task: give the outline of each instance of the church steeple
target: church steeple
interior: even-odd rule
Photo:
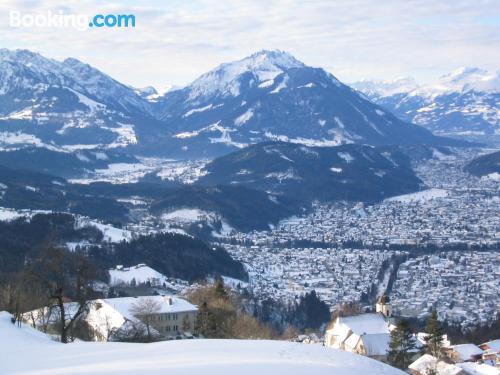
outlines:
[[[376,305],[376,311],[377,313],[381,313],[383,315],[387,318],[391,318],[392,316],[392,307],[390,303],[389,297],[384,293],[378,299]]]

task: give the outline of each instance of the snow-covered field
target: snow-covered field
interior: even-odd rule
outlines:
[[[279,341],[235,340],[186,340],[172,341],[149,344],[99,343],[78,342],[71,344],[60,344],[27,326],[19,328],[10,323],[10,315],[0,311],[0,351],[2,355],[0,363],[0,374],[5,375],[21,374],[26,375],[52,375],[73,374],[84,375],[137,374],[142,373],[151,375],[202,373],[208,375],[237,374],[262,375],[281,373],[295,374],[376,375],[401,375],[405,373],[377,361],[345,352],[320,346]]]
[[[500,173],[496,172],[492,173],[491,173],[483,177],[483,178],[488,179],[495,181],[499,181],[500,183]]]
[[[44,210],[40,210],[14,209],[2,207],[0,207],[0,221],[9,221],[17,219],[21,217],[27,217],[31,218],[33,216],[37,214],[48,214],[52,212],[50,211]]]
[[[101,223],[95,220],[90,219],[85,217],[78,217],[76,223],[76,228],[81,228],[89,226],[93,226],[103,233],[103,241],[117,243],[123,241],[130,241],[132,237],[132,233],[128,230],[116,228],[111,225]]]
[[[168,213],[163,214],[161,218],[165,221],[191,222],[202,220],[206,218],[212,218],[216,215],[196,208],[192,209],[188,208],[183,209],[179,209]]]
[[[432,188],[430,189],[414,193],[397,196],[386,199],[386,201],[394,201],[406,203],[413,202],[423,202],[437,198],[443,198],[448,196],[448,191],[443,189]]]
[[[202,170],[209,160],[198,160],[178,161],[169,159],[153,158],[147,158],[141,157],[138,163],[110,163],[106,169],[97,169],[85,176],[80,178],[69,179],[69,183],[88,184],[95,182],[107,182],[116,184],[135,183],[139,181],[148,174],[152,174],[163,180],[174,181],[190,184],[194,182],[200,177],[207,173]]]
[[[110,280],[110,285],[117,285],[122,283],[126,284],[130,284],[134,280],[138,283],[145,283],[148,281],[152,282],[156,279],[158,283],[164,282],[166,278],[164,275],[148,266],[143,264],[141,264],[131,267],[112,269],[109,270]]]
[[[0,207],[0,221],[7,221],[14,220],[18,218],[23,216],[22,214],[15,210],[10,209],[6,208]]]

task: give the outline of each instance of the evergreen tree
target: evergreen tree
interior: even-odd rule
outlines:
[[[442,337],[444,332],[438,320],[436,310],[433,310],[431,316],[427,321],[426,330],[427,335],[425,338],[426,345],[425,348],[426,353],[430,354],[436,358],[441,358],[442,342]]]
[[[302,330],[307,328],[314,329],[318,329],[323,324],[328,322],[331,317],[328,305],[318,297],[314,290],[301,297],[299,303],[295,305],[292,314],[292,324]]]
[[[217,297],[223,299],[227,299],[228,296],[225,287],[223,279],[220,277],[218,278],[217,279],[215,285],[215,293]]]
[[[196,323],[195,330],[200,334],[206,337],[212,337],[217,330],[217,325],[214,317],[212,312],[210,311],[206,302],[203,302],[199,308]]]
[[[388,353],[388,361],[394,366],[405,370],[410,364],[416,345],[414,337],[410,329],[408,320],[402,320],[398,321],[395,329],[391,333],[390,349]]]

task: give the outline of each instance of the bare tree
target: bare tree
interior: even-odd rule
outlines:
[[[337,306],[333,314],[333,318],[340,317],[344,317],[358,315],[362,313],[362,309],[358,302],[344,302]]]
[[[161,304],[152,298],[141,298],[131,305],[130,312],[145,325],[146,329],[147,335],[148,340],[152,340],[152,327],[153,323],[161,309]]]
[[[26,316],[25,312],[30,311],[41,306],[45,306],[49,300],[47,294],[28,270],[24,270],[19,272],[8,275],[5,280],[0,280],[0,310],[7,310],[13,314],[12,322],[20,324],[22,320],[27,320],[33,317]]]
[[[54,308],[58,310],[59,328],[61,342],[66,343],[70,342],[70,334],[75,322],[81,318],[88,309],[90,304],[89,300],[93,292],[91,287],[93,281],[96,276],[95,269],[88,260],[82,255],[71,253],[64,249],[48,244],[41,250],[39,257],[31,264],[31,271],[37,278],[41,286],[46,290]],[[66,302],[72,302],[71,308],[67,308]]]

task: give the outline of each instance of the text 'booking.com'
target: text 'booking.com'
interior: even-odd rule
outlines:
[[[72,28],[78,30],[83,31],[95,28],[136,28],[136,17],[132,14],[98,14],[91,16],[84,14],[67,14],[62,11],[54,12],[50,11],[43,13],[25,13],[18,11],[11,11],[9,14],[9,26],[14,27],[39,28]]]

